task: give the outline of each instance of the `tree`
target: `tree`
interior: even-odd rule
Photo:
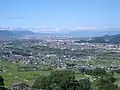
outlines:
[[[90,90],[91,88],[91,83],[89,79],[83,79],[79,80],[80,87],[81,86],[83,87],[79,90]]]
[[[106,76],[106,78],[107,78],[113,83],[118,80],[114,77],[112,76]]]
[[[50,85],[52,81],[51,81],[49,77],[45,76],[40,76],[34,83],[32,87],[34,88],[41,89],[45,89],[49,88]]]
[[[105,69],[99,68],[94,68],[96,69],[92,70],[92,74],[93,76],[97,76],[106,75],[106,73]]]
[[[8,89],[4,87],[4,80],[2,76],[0,76],[0,90],[8,90]]]
[[[0,86],[4,86],[4,80],[2,76],[0,76]]]
[[[93,82],[92,89],[95,90],[118,90],[118,86],[113,84],[114,81],[112,76],[112,78],[107,76],[101,76],[101,77],[97,79],[97,80]]]
[[[89,79],[83,79],[78,81],[75,79],[74,72],[66,70],[62,70],[64,71],[55,71],[51,72],[51,75],[46,77],[47,76],[42,76],[37,79],[33,85],[33,88],[41,89],[50,90],[90,90],[90,84],[91,86]]]
[[[89,75],[96,76],[106,75],[107,74],[105,70],[106,69],[100,68],[96,68],[92,70],[87,69],[83,68],[82,67],[81,72]]]

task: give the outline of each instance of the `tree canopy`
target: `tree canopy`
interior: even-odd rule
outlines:
[[[65,70],[61,71],[55,71],[51,72],[51,75],[49,76],[40,76],[34,83],[32,87],[35,88],[39,89],[52,90],[90,90],[91,86],[91,81],[90,83],[89,79],[82,79],[78,81],[75,79],[74,72]]]
[[[112,76],[101,76],[101,77],[94,81],[92,86],[92,90],[119,90],[117,85],[114,84],[114,83],[116,79]]]

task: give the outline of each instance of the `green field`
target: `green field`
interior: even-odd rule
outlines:
[[[13,84],[21,82],[25,82],[29,84],[29,85],[33,85],[32,84],[36,78],[40,76],[41,75],[49,75],[50,73],[50,71],[35,71],[21,72],[17,72],[17,67],[20,66],[26,66],[24,64],[18,63],[17,64],[15,63],[10,62],[6,61],[0,61],[0,69],[1,67],[4,71],[5,72],[0,72],[0,74],[5,80],[5,84],[8,88],[9,87]]]
[[[20,63],[14,63],[3,60],[1,60],[0,63],[0,68],[1,68],[5,71],[0,73],[0,74],[5,80],[5,85],[6,87],[10,87],[11,85],[16,83],[23,82],[27,83],[28,85],[32,85],[37,78],[41,75],[47,75],[45,76],[50,75],[50,71],[34,71],[20,72],[17,71],[17,67],[20,66],[29,66],[31,65],[27,65]],[[81,74],[80,74],[76,74],[76,79],[78,80],[83,77],[85,76]]]
[[[28,85],[32,85],[37,78],[41,75],[47,75],[45,76],[50,75],[50,72],[52,71],[44,71],[38,70],[40,71],[34,71],[20,72],[17,71],[19,65],[20,66],[24,66],[28,67],[33,65],[27,65],[20,63],[15,63],[9,62],[5,60],[0,60],[0,69],[1,69],[5,72],[0,72],[0,76],[2,76],[5,80],[5,86],[10,88],[11,85],[17,83],[24,82],[28,84]],[[77,80],[82,79],[80,78],[88,77],[88,75],[78,74],[75,75],[75,76]],[[114,83],[117,84],[120,86],[120,74],[115,74],[114,77],[117,78],[117,81]],[[89,77],[93,78],[90,76],[89,76]]]

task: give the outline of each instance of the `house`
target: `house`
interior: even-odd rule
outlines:
[[[25,83],[16,83],[12,85],[12,90],[31,90],[30,87],[31,86],[29,86]]]

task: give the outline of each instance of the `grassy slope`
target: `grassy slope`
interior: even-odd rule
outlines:
[[[22,72],[17,72],[17,66],[26,66],[26,65],[19,63],[17,64],[6,61],[0,61],[0,67],[7,67],[3,69],[7,72],[0,73],[0,75],[4,77],[5,81],[5,85],[8,87],[10,87],[12,84],[22,82],[29,83],[27,84],[32,85],[35,80],[36,79],[41,75],[50,75],[50,71],[36,71]],[[115,74],[114,78],[115,77],[118,79],[116,83],[116,84],[120,85],[120,74]],[[76,79],[79,80],[80,78],[87,77],[81,74],[76,74]]]
[[[5,81],[5,85],[8,86],[10,86],[15,83],[21,82],[25,82],[31,85],[34,81],[35,79],[41,75],[48,75],[51,73],[47,71],[36,71],[22,72],[17,72],[17,66],[19,65],[20,66],[24,66],[24,64],[19,64],[21,63],[17,64],[6,61],[0,61],[0,67],[7,67],[5,68],[4,69],[5,72],[1,72],[0,75],[4,77]]]
[[[12,84],[22,82],[29,83],[27,84],[32,85],[35,80],[36,79],[41,75],[50,75],[50,71],[36,71],[22,72],[17,72],[17,66],[26,66],[26,65],[19,63],[18,64],[6,61],[2,61],[4,60],[0,61],[0,68],[2,66],[3,67],[7,67],[3,69],[7,72],[4,72],[0,73],[1,77],[2,75],[5,80],[5,85],[8,87],[10,87]],[[76,79],[78,80],[83,77],[85,76],[81,74],[76,74]]]

